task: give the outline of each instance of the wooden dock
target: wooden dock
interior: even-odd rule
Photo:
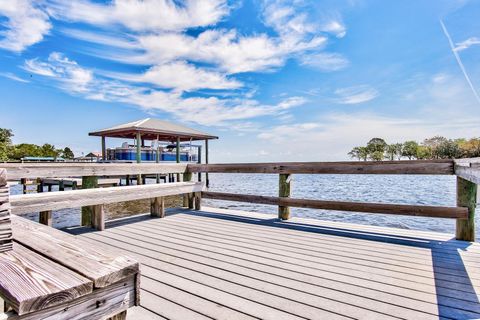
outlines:
[[[294,218],[282,222],[274,215],[209,208],[203,207],[201,211],[185,209],[171,209],[163,220],[144,215],[110,221],[103,232],[80,228],[71,231],[96,246],[104,246],[130,256],[141,262],[141,306],[128,311],[128,319],[334,319],[480,319],[480,244],[454,240],[455,235]]]

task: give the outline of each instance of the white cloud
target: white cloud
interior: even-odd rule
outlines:
[[[471,37],[466,40],[462,42],[456,43],[455,48],[454,46],[454,51],[460,51],[465,50],[469,48],[474,45],[479,45],[480,43],[480,39],[476,37]]]
[[[367,102],[372,100],[376,98],[379,94],[377,90],[369,86],[365,85],[356,86],[345,88],[335,90],[335,94],[339,97],[335,100],[339,103],[344,104],[357,104]]]
[[[119,79],[136,82],[150,83],[162,88],[169,88],[182,91],[191,91],[199,89],[235,89],[239,88],[243,85],[238,81],[227,78],[225,75],[218,72],[198,68],[191,64],[181,61],[177,61],[160,65],[156,65],[150,68],[144,73],[140,75],[111,73],[107,75]]]
[[[24,83],[28,83],[31,82],[18,76],[12,73],[8,72],[2,72],[4,73],[0,73],[0,75],[6,78],[16,81]]]
[[[0,2],[0,16],[4,16],[8,19],[4,24],[5,30],[0,31],[0,48],[15,52],[22,52],[28,47],[36,43],[40,42],[49,31],[51,27],[48,16],[39,6],[35,5],[35,1],[25,0],[4,0]]]
[[[133,86],[121,81],[96,77],[93,71],[80,66],[60,53],[53,52],[46,61],[35,59],[27,60],[24,67],[27,71],[56,80],[62,89],[72,94],[81,95],[88,99],[132,104],[153,112],[160,111],[169,113],[183,120],[208,125],[227,126],[234,120],[248,119],[267,115],[275,116],[297,106],[304,104],[306,100],[301,97],[293,97],[285,98],[275,104],[262,104],[254,99],[246,98],[229,98],[221,99],[217,97],[186,96],[180,91],[157,90],[140,86]]]
[[[85,0],[71,0],[67,1],[59,0],[51,0],[50,12],[54,17],[67,20],[84,22],[92,24],[97,26],[101,25],[106,26],[117,24],[122,25],[134,31],[180,31],[196,27],[203,27],[215,24],[221,20],[229,11],[229,7],[226,0],[186,0],[180,5],[176,1],[168,0],[116,0],[106,4]]]
[[[308,54],[301,57],[301,64],[312,67],[318,69],[322,71],[335,71],[340,70],[346,68],[350,64],[349,60],[342,55],[337,53],[316,53],[312,54]]]
[[[88,91],[88,87],[93,80],[93,71],[81,67],[74,61],[70,60],[62,54],[57,52],[53,52],[49,56],[46,62],[35,59],[25,60],[24,69],[32,73],[48,77],[53,78],[61,83],[61,86],[67,90],[75,92],[84,92]]]

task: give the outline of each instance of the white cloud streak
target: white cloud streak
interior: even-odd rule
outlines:
[[[335,90],[335,94],[339,97],[335,100],[339,103],[344,104],[357,104],[367,102],[372,100],[376,98],[379,94],[377,90],[369,86],[365,85],[356,86],[345,88]]]
[[[337,71],[345,68],[349,66],[350,64],[349,60],[342,55],[337,53],[325,53],[321,52],[321,53],[308,54],[301,56],[301,64],[307,66],[312,67],[319,70],[328,72],[333,71]]]
[[[203,27],[215,24],[221,20],[229,11],[229,7],[226,0],[187,0],[181,5],[172,0],[116,0],[106,4],[85,0],[71,0],[67,1],[59,0],[52,0],[49,9],[50,14],[57,18],[65,20],[83,22],[99,26],[99,25],[108,26],[118,24],[122,25],[134,31],[151,31],[155,32],[164,31],[180,31],[196,27]]]
[[[445,25],[441,19],[440,22],[442,29],[445,35],[448,40],[451,50],[463,74],[475,97],[479,104],[480,104],[480,97],[475,88],[469,76],[459,55],[457,50],[456,49],[449,33]]]
[[[458,52],[458,51],[462,51],[467,49],[471,47],[471,46],[478,45],[480,44],[480,39],[476,37],[471,37],[466,40],[462,42],[456,43],[454,50]]]
[[[34,2],[27,0],[2,0],[0,3],[0,16],[4,16],[8,19],[4,24],[5,30],[0,31],[0,48],[18,53],[23,51],[30,46],[41,41],[51,28],[48,15],[38,6],[34,5]]]

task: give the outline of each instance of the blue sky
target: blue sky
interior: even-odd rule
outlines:
[[[349,0],[345,1],[283,0],[143,0],[94,1],[90,0],[0,0],[0,126],[14,129],[14,142],[52,143],[59,147],[70,145],[77,154],[100,149],[99,139],[86,135],[90,131],[147,117],[156,117],[181,123],[220,136],[211,146],[213,162],[345,160],[352,146],[365,144],[372,136],[382,137],[392,143],[411,139],[420,140],[435,135],[443,135],[451,138],[480,136],[480,97],[480,1],[431,0],[419,1]],[[119,146],[122,141],[111,139],[109,146]]]

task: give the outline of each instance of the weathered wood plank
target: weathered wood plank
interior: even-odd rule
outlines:
[[[96,288],[104,287],[138,273],[139,267],[136,261],[124,255],[119,256],[114,253],[106,252],[97,249],[80,239],[61,231],[41,225],[20,217],[12,216],[12,225],[15,235],[15,239],[23,245],[34,251],[39,253],[60,264],[78,273],[91,280]]]
[[[389,204],[379,203],[367,203],[319,200],[288,198],[237,194],[205,191],[201,193],[204,198],[211,199],[245,202],[273,205],[297,207],[331,210],[376,213],[398,215],[421,216],[444,218],[449,218],[466,219],[468,216],[468,209],[463,207],[444,207],[434,206],[412,205]]]
[[[477,199],[477,185],[473,182],[464,179],[460,177],[457,177],[457,205],[465,207],[468,209],[468,219],[457,219],[456,226],[456,240],[475,241],[475,211]]]
[[[69,302],[63,303],[53,307],[20,316],[15,312],[6,313],[5,320],[55,320],[62,319],[75,320],[98,319],[104,319],[122,312],[135,305],[135,293],[137,289],[135,283],[134,277],[130,277],[104,288],[98,289],[89,294]]]
[[[94,218],[95,210],[94,206],[83,206],[81,209],[81,225],[84,226],[93,226],[94,222]],[[98,177],[94,176],[83,176],[82,179],[82,189],[87,189],[98,188]]]
[[[280,174],[279,177],[279,197],[285,197],[289,198],[290,197],[291,185],[291,180],[292,176],[289,174]],[[279,206],[278,209],[278,218],[282,220],[288,220],[290,217],[290,208],[286,206]]]
[[[453,160],[415,160],[411,161],[391,161],[369,162],[309,162],[263,163],[212,164],[188,164],[187,172],[234,173],[265,173],[280,174],[284,173],[295,174],[426,174],[449,175],[454,174],[454,165]]]
[[[43,211],[39,213],[39,223],[50,227],[53,225],[52,215],[52,211]]]
[[[165,212],[164,197],[156,197],[151,200],[151,216],[154,217],[162,218],[165,216]]]
[[[148,174],[184,173],[188,164],[164,163],[42,163],[38,164],[30,163],[8,163],[1,166],[8,170],[8,180],[18,180],[22,178],[46,178],[55,177],[60,178],[67,177],[90,176],[106,176],[123,175]]]
[[[97,205],[93,206],[93,210],[92,227],[99,231],[101,231],[105,230],[106,213],[103,204],[99,204],[101,205]]]
[[[6,252],[0,253],[0,268],[2,276],[0,279],[0,294],[17,313],[21,315],[73,300],[92,292],[93,288],[93,283],[88,279],[38,254],[26,248],[19,244],[14,243],[13,250]]]
[[[127,201],[151,198],[203,191],[204,184],[200,182],[181,182],[179,183],[157,184],[151,184],[136,186],[128,186],[91,189],[73,190],[61,192],[20,195],[13,195],[10,200],[13,214],[19,214],[50,210],[56,210],[68,208],[72,208]]]
[[[10,213],[11,209],[9,201],[9,187],[7,183],[6,173],[7,175],[6,169],[0,168],[0,253],[8,251],[12,249],[12,233],[10,221]]]
[[[478,185],[480,184],[480,159],[476,159],[479,160],[478,162],[456,162],[455,167],[455,174],[460,177],[466,180],[476,184]]]

